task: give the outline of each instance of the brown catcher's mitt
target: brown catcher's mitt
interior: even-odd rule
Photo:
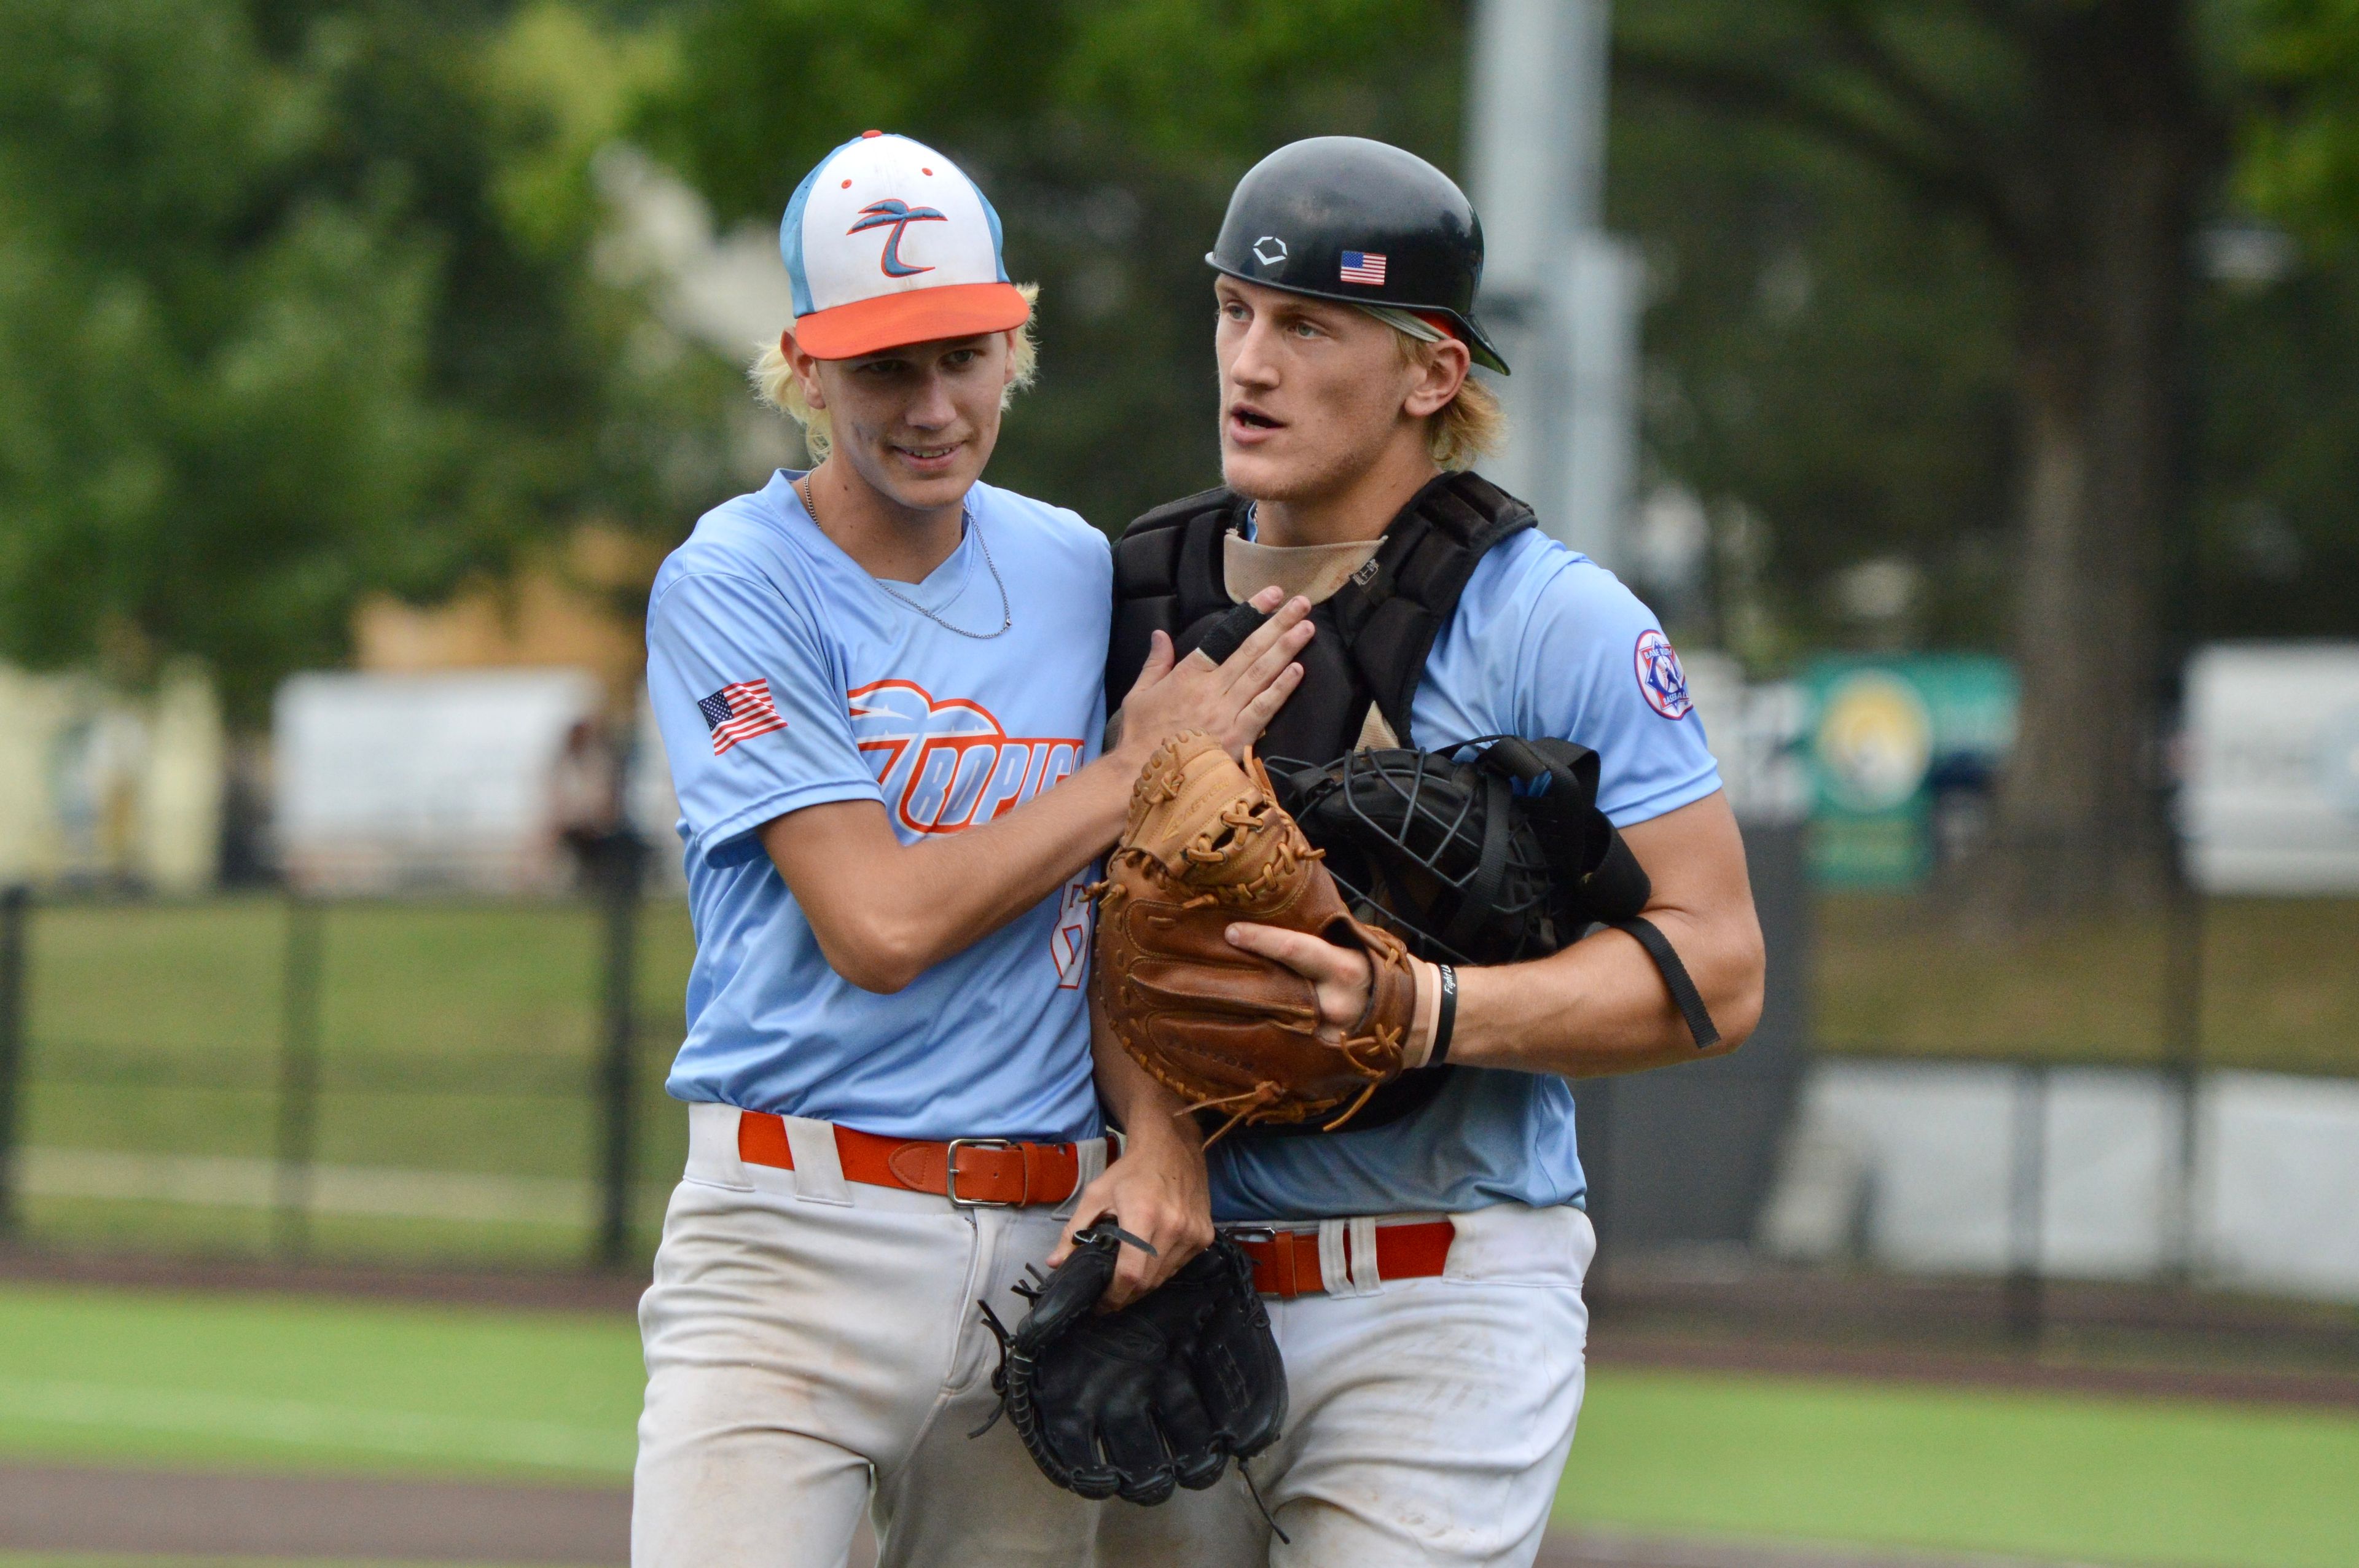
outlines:
[[[1210,735],[1190,730],[1166,742],[1151,756],[1134,789],[1124,836],[1109,859],[1097,931],[1093,983],[1109,1025],[1131,1055],[1196,1109],[1227,1110],[1229,1125],[1329,1119],[1324,1130],[1341,1127],[1379,1086],[1399,1075],[1418,997],[1410,962],[1398,938],[1354,920],[1295,821],[1277,803],[1258,761],[1241,766]],[[1347,1030],[1321,1029],[1313,985],[1292,970],[1229,944],[1223,933],[1232,922],[1255,922],[1303,932],[1365,952],[1374,981],[1364,1014]]]

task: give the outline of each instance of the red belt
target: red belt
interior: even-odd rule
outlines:
[[[1256,1289],[1259,1293],[1285,1298],[1323,1292],[1318,1232],[1280,1231],[1266,1238],[1238,1237],[1241,1248],[1254,1265]],[[1444,1220],[1377,1226],[1375,1232],[1377,1275],[1386,1281],[1441,1276],[1455,1231],[1452,1222]],[[1344,1239],[1347,1258],[1350,1245],[1348,1231]]]
[[[997,1139],[960,1139],[944,1141],[915,1141],[884,1137],[837,1125],[833,1130],[843,1176],[853,1182],[940,1195],[958,1204],[1009,1206],[1062,1203],[1080,1184],[1080,1153],[1075,1144],[1040,1144]],[[740,1111],[737,1138],[739,1157],[746,1162],[789,1170],[794,1168],[784,1119],[776,1114]]]

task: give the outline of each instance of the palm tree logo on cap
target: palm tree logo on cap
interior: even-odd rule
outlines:
[[[876,228],[890,229],[879,261],[882,273],[894,277],[913,276],[935,269],[930,266],[916,266],[906,264],[897,255],[897,246],[908,224],[923,221],[947,221],[945,214],[928,207],[911,208],[898,199],[888,198],[874,202],[861,210],[862,217],[846,232],[852,234]]]

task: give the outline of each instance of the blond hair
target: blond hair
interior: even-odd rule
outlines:
[[[825,460],[832,448],[832,423],[828,410],[810,406],[780,343],[771,343],[747,372],[760,401],[791,416],[799,425],[810,460],[815,465]],[[1004,392],[1001,404],[1003,410],[1012,402],[1014,395],[1030,385],[1038,372],[1038,347],[1033,329],[1034,316],[1029,316],[1016,330],[1011,355],[1014,373]],[[1038,284],[1016,285],[1028,307],[1037,307]]]
[[[1479,459],[1495,454],[1504,443],[1506,421],[1503,406],[1492,387],[1475,379],[1470,371],[1451,402],[1427,418],[1429,451],[1437,467],[1454,472],[1470,469]],[[1436,346],[1394,326],[1397,343],[1404,364],[1421,367],[1430,363]]]

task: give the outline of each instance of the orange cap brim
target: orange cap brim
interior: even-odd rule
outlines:
[[[1021,327],[1028,319],[1031,308],[1013,283],[942,285],[881,296],[797,317],[792,330],[802,351],[821,360],[849,359],[917,342],[962,338]]]

